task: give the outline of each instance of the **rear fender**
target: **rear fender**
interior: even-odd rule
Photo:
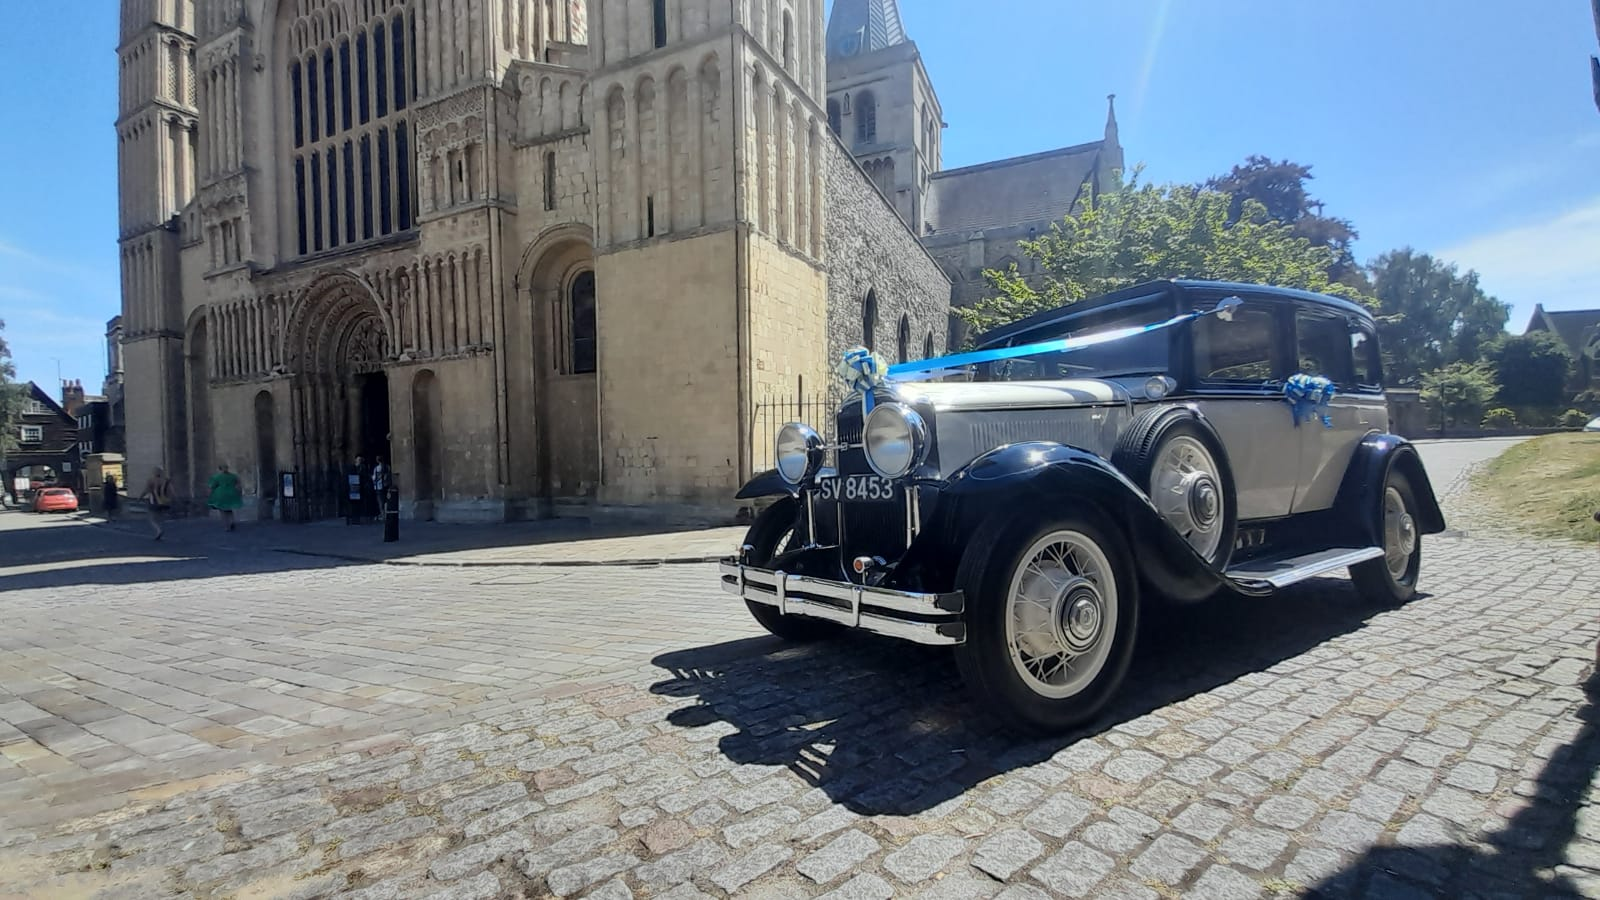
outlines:
[[[1153,591],[1176,602],[1205,600],[1228,582],[1207,564],[1159,513],[1146,495],[1119,471],[1093,453],[1051,442],[1025,442],[998,448],[974,460],[948,481],[941,502],[953,501],[957,511],[949,524],[949,547],[964,548],[978,528],[995,527],[996,516],[1013,515],[1020,509],[1056,508],[1070,510],[1092,507],[1100,524],[1123,535],[1142,581]]]
[[[1337,503],[1341,521],[1350,534],[1372,546],[1382,546],[1383,491],[1390,472],[1397,469],[1405,476],[1411,487],[1418,507],[1415,514],[1419,534],[1427,535],[1441,533],[1447,526],[1418,452],[1410,442],[1396,435],[1372,432],[1363,439],[1352,458],[1343,481]]]

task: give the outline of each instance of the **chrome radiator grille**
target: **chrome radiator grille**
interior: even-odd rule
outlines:
[[[906,504],[902,488],[893,501],[842,501],[838,502],[841,547],[846,561],[862,556],[876,556],[893,561],[907,550]],[[862,439],[863,421],[859,403],[848,403],[837,416],[835,433],[839,444],[859,445]],[[873,474],[860,445],[837,451],[837,468],[840,475]]]

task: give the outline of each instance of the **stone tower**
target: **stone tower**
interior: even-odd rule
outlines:
[[[930,177],[941,169],[942,110],[916,45],[907,38],[896,0],[836,0],[827,29],[827,110],[830,126],[916,233],[925,231]]]
[[[596,4],[590,37],[597,202],[595,237],[598,312],[603,501],[626,505],[651,500],[691,504],[723,498],[749,466],[753,440],[771,440],[750,432],[752,398],[802,383],[820,387],[826,375],[827,285],[823,257],[825,113],[818,103],[824,81],[822,0],[620,0]]]
[[[146,477],[151,466],[161,466],[181,477],[187,472],[187,414],[181,393],[162,389],[183,379],[183,314],[178,259],[180,240],[176,217],[193,196],[196,176],[197,130],[194,0],[122,0],[120,13],[118,145],[119,231],[125,357],[130,368],[151,376],[130,381],[127,391],[128,414],[148,423],[128,449],[133,477]]]

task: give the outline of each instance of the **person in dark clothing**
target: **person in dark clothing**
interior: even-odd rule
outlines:
[[[117,491],[117,482],[113,475],[108,474],[105,478],[103,484],[103,501],[106,518],[117,518],[120,501]]]

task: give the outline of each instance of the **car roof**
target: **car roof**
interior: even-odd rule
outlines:
[[[1188,293],[1233,293],[1272,296],[1321,305],[1345,314],[1357,315],[1370,322],[1372,314],[1359,304],[1344,298],[1298,289],[1236,282],[1173,279],[1146,282],[1097,297],[1038,313],[980,335],[975,344],[979,347],[992,346],[1024,333],[1049,326],[1065,319],[1131,300],[1164,295],[1180,303]]]

